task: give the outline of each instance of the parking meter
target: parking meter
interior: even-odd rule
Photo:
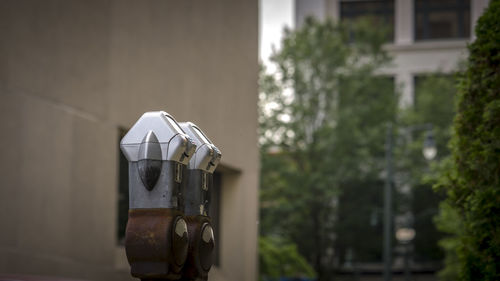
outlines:
[[[126,228],[125,247],[128,261],[131,267],[132,276],[143,279],[161,279],[174,280],[181,277],[182,269],[188,253],[188,235],[187,224],[183,217],[182,183],[185,178],[187,165],[196,148],[190,137],[186,135],[172,116],[162,111],[144,113],[142,116],[121,140],[120,147],[129,162],[129,217]]]
[[[196,145],[196,150],[188,165],[188,174],[187,183],[184,187],[185,202],[184,211],[188,229],[189,237],[189,248],[187,260],[183,272],[183,280],[207,280],[209,271],[213,263],[215,242],[209,215],[209,202],[210,204],[209,192],[213,187],[213,174],[221,158],[221,154],[219,150],[196,125],[190,122],[179,123],[185,133],[191,137]]]

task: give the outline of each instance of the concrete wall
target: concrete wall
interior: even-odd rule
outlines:
[[[211,271],[211,280],[257,280],[257,191],[258,179],[257,120],[257,58],[258,18],[257,1],[231,0],[207,1],[88,1],[14,1],[0,0],[0,154],[2,158],[0,166],[0,273],[36,274],[97,280],[130,280],[123,248],[117,246],[118,127],[129,128],[145,110],[166,110],[179,121],[190,120],[198,124],[223,151],[222,165],[241,172],[223,174],[221,218],[221,265]]]

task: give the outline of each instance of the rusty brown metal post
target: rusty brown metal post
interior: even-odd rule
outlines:
[[[182,219],[182,213],[176,210],[170,209],[135,209],[129,211],[129,220],[127,225],[125,242],[127,258],[131,267],[131,272],[132,276],[143,279],[162,279],[175,280],[181,277],[181,271],[187,256],[188,238],[184,232],[175,229],[175,225],[182,225],[175,221]]]
[[[183,272],[183,280],[208,280],[208,273],[213,263],[215,242],[213,236],[210,220],[207,216],[203,216],[187,216],[186,221],[188,226],[189,240],[189,244],[188,257]]]

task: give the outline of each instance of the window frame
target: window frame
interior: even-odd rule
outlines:
[[[396,0],[340,0],[339,3],[339,17],[341,21],[346,20],[355,20],[362,17],[368,17],[381,18],[387,25],[390,29],[387,40],[387,43],[391,43],[395,41],[395,27],[396,9],[395,4]],[[382,7],[375,9],[375,12],[371,11],[349,11],[346,13],[344,5],[355,3],[362,3],[362,2],[366,3],[373,2],[381,2],[379,3],[388,2],[391,9],[387,10]]]
[[[437,1],[433,2],[433,5],[428,5],[428,3],[417,3],[424,0],[414,0],[414,26],[413,31],[414,35],[413,38],[415,42],[426,41],[451,40],[456,39],[466,39],[471,37],[471,30],[470,26],[471,22],[471,0],[455,0],[455,4],[440,3]],[[432,37],[430,30],[429,15],[433,12],[453,12],[458,20],[457,24],[458,26],[457,35],[445,37]],[[421,11],[423,19],[422,28],[422,37],[419,37],[418,29],[419,13]],[[468,22],[464,22],[468,15]]]

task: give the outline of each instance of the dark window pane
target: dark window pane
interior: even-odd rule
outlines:
[[[340,15],[342,20],[348,22],[357,20],[362,17],[367,17],[374,22],[374,26],[379,26],[384,25],[388,27],[389,31],[387,37],[387,41],[393,41],[394,35],[394,0],[368,0],[366,1],[344,1],[340,3]]]
[[[439,8],[445,6],[450,7],[454,7],[452,6],[456,5],[457,0],[425,0],[419,1],[421,0],[416,0],[415,3],[416,7],[420,8],[424,7]]]
[[[443,237],[443,233],[439,232],[433,222],[433,218],[437,215],[439,203],[443,200],[443,196],[433,191],[431,186],[423,185],[419,185],[412,189],[413,200],[411,202],[411,209],[415,218],[413,227],[417,234],[412,242],[414,246],[413,258],[415,262],[438,262],[443,260],[443,251],[439,246],[438,241]]]
[[[214,233],[215,241],[215,250],[214,248],[215,254],[214,265],[219,266],[220,262],[220,245],[221,241],[220,232],[220,216],[221,196],[222,178],[222,174],[219,172],[215,172],[213,176],[213,183],[212,187],[210,191],[210,200],[209,215],[211,218],[212,225]]]
[[[438,1],[424,0],[415,0],[415,40],[436,39],[459,38],[466,38],[470,36],[470,4],[469,0],[442,0]]]
[[[471,28],[470,19],[470,7],[466,12],[462,13],[463,20],[464,24],[463,35],[462,37],[470,37]]]
[[[345,267],[347,263],[352,262],[368,263],[380,261],[382,258],[381,244],[383,232],[383,217],[381,211],[383,207],[383,198],[380,193],[383,188],[384,183],[379,181],[353,181],[342,183],[341,188],[342,192],[339,198],[338,215],[338,220],[335,226],[336,233],[335,252],[338,257],[341,267]]]
[[[118,137],[118,147],[119,153],[118,165],[119,169],[118,174],[118,219],[117,236],[119,244],[124,245],[125,232],[126,226],[128,219],[129,197],[128,185],[129,181],[128,176],[128,162],[126,158],[123,154],[119,146],[120,141],[126,134],[127,130],[120,127]]]
[[[454,96],[456,92],[456,88],[455,82],[456,78],[454,74],[436,73],[430,73],[428,74],[417,75],[413,77],[414,89],[414,108],[418,111],[420,111],[430,107],[429,101],[430,97],[428,96],[439,95],[442,97],[447,97],[449,100],[446,102],[452,104],[454,99]],[[450,106],[450,110],[452,110],[454,106]],[[437,123],[437,120],[432,121]]]

